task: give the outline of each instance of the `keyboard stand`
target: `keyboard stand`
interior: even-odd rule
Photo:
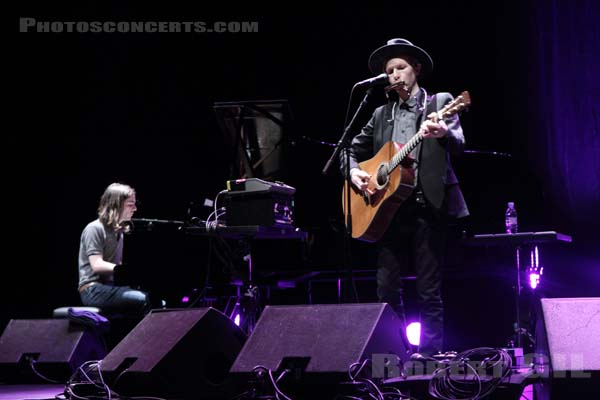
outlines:
[[[246,279],[232,282],[236,287],[237,295],[235,299],[235,303],[233,307],[226,306],[225,314],[234,320],[238,311],[240,316],[239,326],[247,335],[251,334],[258,319],[260,312],[260,289],[253,281],[252,251],[251,247],[254,240],[286,240],[293,239],[305,241],[309,237],[307,233],[297,228],[291,227],[271,227],[256,225],[248,225],[244,226],[219,226],[208,228],[204,226],[192,226],[184,228],[184,232],[190,235],[211,237],[209,236],[215,236],[227,239],[240,240],[247,249],[243,257],[243,261],[247,262],[248,267],[247,272]]]

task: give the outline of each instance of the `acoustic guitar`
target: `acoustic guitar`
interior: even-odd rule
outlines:
[[[405,145],[391,141],[386,143],[377,153],[374,157],[359,164],[360,168],[371,175],[366,191],[361,191],[351,184],[350,199],[352,219],[352,237],[363,241],[374,242],[380,239],[386,231],[393,216],[398,208],[411,194],[416,184],[413,166],[413,161],[408,155],[424,138],[425,133],[422,127]],[[428,120],[437,121],[448,118],[468,107],[471,103],[469,93],[465,91],[433,115]],[[342,195],[342,204],[344,211],[345,219],[347,223],[347,189],[348,181],[346,181]]]

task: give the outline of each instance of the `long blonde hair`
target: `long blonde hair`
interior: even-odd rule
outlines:
[[[100,203],[98,209],[98,219],[106,226],[116,230],[124,228],[128,226],[123,227],[120,223],[120,219],[124,206],[125,201],[131,196],[135,194],[135,190],[128,185],[119,183],[111,183],[105,190],[100,200]]]

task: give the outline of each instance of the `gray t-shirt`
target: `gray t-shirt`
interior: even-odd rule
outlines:
[[[111,284],[113,281],[113,274],[107,274],[99,275],[92,270],[89,260],[89,256],[94,255],[102,255],[104,260],[113,263],[118,264],[122,264],[123,240],[123,234],[106,227],[97,219],[86,226],[81,235],[79,253],[79,287],[90,282],[98,282]]]

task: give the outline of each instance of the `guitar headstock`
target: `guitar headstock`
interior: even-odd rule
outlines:
[[[448,104],[438,113],[441,118],[446,118],[462,111],[463,110],[468,108],[471,104],[470,95],[468,91],[463,91],[460,95],[456,97],[453,101]]]

